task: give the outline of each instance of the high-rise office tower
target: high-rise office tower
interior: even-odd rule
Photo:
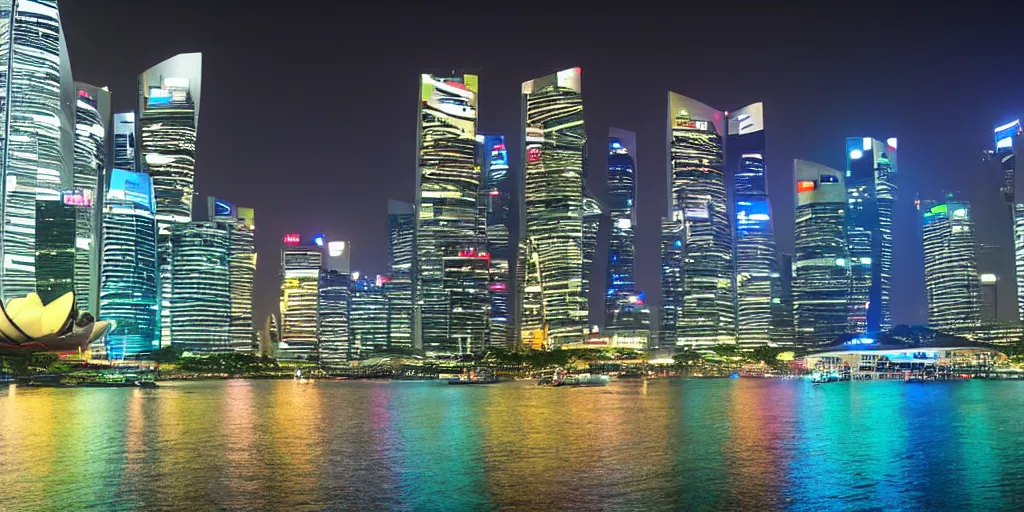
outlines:
[[[388,301],[382,286],[381,276],[374,280],[364,277],[360,277],[358,272],[352,272],[352,284],[350,314],[351,351],[361,358],[369,357],[376,353],[385,353],[389,350],[388,339],[389,330],[388,323]]]
[[[670,210],[671,217],[661,219],[661,280],[662,302],[659,316],[658,341],[658,347],[665,347],[677,345],[680,339],[678,330],[679,322],[683,306],[683,245],[684,233],[683,212],[679,210]]]
[[[504,135],[478,135],[478,157],[482,172],[482,182],[480,200],[482,213],[481,218],[485,220],[485,232],[487,249],[490,255],[490,292],[491,310],[487,346],[509,346],[512,342],[512,330],[509,325],[510,309],[511,276],[510,261],[514,261],[510,237],[512,182],[509,175],[508,152],[504,142]]]
[[[980,321],[980,282],[976,267],[976,257],[974,227],[970,206],[967,202],[960,200],[953,194],[947,194],[943,201],[924,201],[921,205],[923,228],[923,244],[925,264],[925,283],[929,325],[939,330],[953,327],[978,325]]]
[[[476,353],[482,351],[488,339],[488,327],[491,314],[491,304],[489,291],[490,275],[490,254],[473,248],[468,248],[447,254],[443,259],[444,286],[449,296],[451,331],[450,335],[456,345],[455,352],[462,354]]]
[[[755,103],[728,114],[727,164],[733,179],[733,196],[735,219],[733,236],[736,271],[735,281],[737,312],[737,343],[747,349],[773,341],[772,317],[773,299],[781,301],[776,247],[773,230],[771,204],[767,194],[765,156],[765,137],[763,107],[762,103]]]
[[[192,221],[196,140],[200,107],[202,59],[201,52],[176,55],[143,72],[138,79],[139,95],[138,144],[140,169],[152,177],[156,203],[158,227],[158,249],[160,273],[161,343],[164,347],[170,343],[170,312],[171,294],[173,290],[170,234],[172,226]]]
[[[23,0],[0,4],[0,16],[4,21],[4,29],[0,36],[0,83],[5,84],[0,93],[0,126],[3,138],[0,148],[0,266],[0,301],[5,302],[37,290],[37,243],[43,243],[42,251],[47,255],[56,248],[62,253],[74,250],[74,237],[70,248],[57,247],[58,240],[39,240],[53,233],[64,243],[63,215],[53,215],[61,201],[61,193],[72,189],[74,182],[75,89],[56,0]],[[36,216],[41,210],[48,216],[41,220]],[[58,222],[54,227],[45,225],[51,220]]]
[[[1019,119],[994,128],[995,149],[989,152],[989,159],[997,162],[1003,179],[1003,185],[1001,191],[1009,209],[1013,227],[1015,280],[1008,283],[1011,287],[1016,284],[1018,319],[1024,321],[1024,198],[1018,198],[1015,184],[1018,168],[1018,161],[1024,162],[1024,159],[1016,159],[1015,148],[1023,143],[1024,134]]]
[[[144,355],[159,347],[158,305],[155,206],[151,179],[149,175],[116,169],[111,170],[104,202],[99,316],[117,323],[117,329],[106,338],[106,354],[109,359],[133,358]]]
[[[527,259],[521,266],[525,268],[524,293],[516,299],[521,302],[522,319],[517,318],[524,341],[529,331],[531,340],[538,338],[533,334],[546,332],[544,344],[556,348],[566,342],[581,340],[587,332],[588,312],[584,281],[586,272],[584,263],[585,243],[585,191],[584,187],[586,139],[581,91],[581,69],[574,68],[525,82],[522,87],[524,150],[521,220],[520,255]],[[540,307],[534,301],[539,293]]]
[[[76,207],[64,204],[62,200],[41,200],[36,202],[36,257],[35,288],[44,304],[56,299],[74,289]]]
[[[277,352],[279,358],[293,360],[308,360],[314,358],[317,339],[319,296],[319,289],[323,255],[320,247],[316,245],[302,245],[300,235],[289,233],[284,238],[285,246],[282,250],[282,279],[280,305],[280,341]]]
[[[777,346],[792,346],[795,342],[795,329],[793,313],[793,287],[792,283],[793,271],[793,255],[788,253],[780,253],[778,259],[778,273],[777,288],[773,288],[771,306],[772,319],[771,334],[771,339]]]
[[[585,189],[582,206],[583,217],[582,248],[583,263],[582,280],[582,292],[585,304],[589,304],[589,300],[594,264],[597,252],[598,237],[601,219],[605,212],[600,202]]]
[[[112,124],[113,152],[111,168],[116,168],[135,172],[140,166],[137,160],[136,131],[137,127],[135,112],[114,113]]]
[[[847,330],[851,261],[846,240],[846,217],[847,195],[842,172],[810,161],[794,160],[796,206],[794,239],[795,251],[793,257],[793,310],[797,342],[806,345],[824,345],[832,343]]]
[[[172,225],[171,230],[172,263],[171,281],[173,285],[170,303],[170,332],[173,346],[187,352],[224,352],[248,350],[249,340],[238,347],[233,346],[230,329],[232,310],[229,258],[230,244],[230,226],[224,223],[203,221]]]
[[[75,286],[76,298],[79,308],[93,312],[98,311],[100,262],[102,230],[102,192],[110,159],[108,153],[111,141],[108,135],[111,121],[111,96],[109,90],[82,83],[76,83],[77,93],[75,145],[74,158],[74,192],[63,195],[63,203],[75,207],[76,218],[75,263]]]
[[[350,350],[351,340],[349,320],[351,297],[350,259],[351,244],[345,241],[331,241],[326,243],[325,269],[321,272],[320,281],[318,315],[319,319],[317,348],[321,365],[328,370],[336,370],[346,366],[350,358]]]
[[[996,244],[979,243],[977,250],[977,270],[981,287],[981,322],[999,322],[998,294],[1000,277],[1001,260],[1004,255],[1002,248]]]
[[[866,137],[849,137],[846,142],[847,166],[845,181],[847,189],[847,238],[851,261],[851,283],[849,295],[849,330],[855,333],[886,331],[891,327],[891,314],[890,293],[892,273],[892,212],[897,193],[895,178],[897,171],[897,139],[891,137],[884,142]]]
[[[417,328],[415,345],[429,353],[455,352],[458,347],[451,334],[449,294],[444,288],[443,258],[447,255],[480,243],[477,203],[480,184],[480,171],[476,166],[477,76],[469,74],[451,77],[440,77],[424,74],[421,78],[417,145],[418,163],[416,184],[417,190],[416,270],[415,307]]]
[[[735,342],[736,326],[734,295],[732,228],[729,221],[725,177],[725,158],[723,145],[726,129],[725,114],[691,98],[670,92],[668,98],[667,139],[669,157],[668,168],[670,211],[679,210],[683,212],[683,306],[678,320],[677,333],[679,343],[689,346],[707,347],[719,344]]]
[[[230,344],[234,351],[245,351],[251,346],[254,326],[252,313],[256,262],[254,209],[239,206],[220,198],[208,197],[208,214],[210,221],[218,223],[218,227],[224,230],[228,237],[228,260],[230,291],[230,321],[229,326]]]
[[[607,206],[610,216],[610,229],[608,254],[607,287],[605,294],[605,324],[607,329],[614,329],[616,325],[615,318],[620,310],[630,306],[630,297],[635,294],[635,235],[634,231],[636,223],[636,133],[611,127],[609,134],[608,172],[607,176],[608,200]]]
[[[527,238],[520,241],[517,257],[516,328],[522,348],[538,350],[549,348],[548,327],[545,320],[542,281],[539,262],[539,256],[531,240]]]
[[[392,348],[411,349],[413,344],[413,275],[415,256],[415,229],[416,223],[414,205],[394,200],[388,200],[388,278],[384,284],[384,291],[389,304],[389,342]]]

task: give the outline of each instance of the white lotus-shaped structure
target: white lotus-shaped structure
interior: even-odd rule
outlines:
[[[32,293],[22,298],[15,298],[9,301],[6,306],[0,304],[0,351],[7,349],[35,351],[66,352],[86,348],[88,344],[112,330],[115,326],[113,322],[96,321],[86,314],[79,317],[73,292],[69,292],[44,306],[38,294]]]

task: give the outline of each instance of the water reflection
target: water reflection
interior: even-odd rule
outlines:
[[[438,383],[243,381],[176,383],[156,390],[2,388],[0,394],[0,507],[13,510],[126,509],[321,510],[327,508],[363,510],[502,510],[857,509],[1013,509],[1024,486],[1024,424],[1018,418],[1024,404],[1024,385],[1012,382],[968,382],[910,385],[899,383],[843,383],[815,386],[803,381],[741,380],[618,381],[606,388],[550,389],[519,382],[494,386],[453,387]]]

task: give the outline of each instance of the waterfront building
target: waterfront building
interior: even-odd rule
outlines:
[[[208,197],[208,213],[210,221],[218,223],[219,227],[227,232],[229,240],[228,257],[230,292],[230,319],[229,330],[232,350],[243,351],[252,344],[254,324],[252,313],[256,263],[254,209],[239,206],[220,198]]]
[[[517,304],[516,321],[522,348],[536,350],[543,350],[549,348],[548,329],[545,320],[542,281],[538,255],[531,240],[529,238],[521,240],[517,260]]]
[[[512,182],[509,175],[508,152],[502,135],[477,135],[478,157],[482,172],[482,183],[480,195],[481,213],[480,217],[485,223],[484,231],[487,249],[490,255],[490,274],[489,285],[491,308],[486,347],[505,347],[511,345],[513,332],[509,325],[510,313],[510,284],[511,274],[510,263],[514,257],[510,237]]]
[[[191,223],[193,201],[196,140],[200,107],[202,59],[201,52],[176,55],[144,71],[138,78],[139,99],[138,144],[140,169],[150,175],[153,181],[158,227],[158,251],[160,275],[161,344],[166,347],[170,342],[170,311],[173,287],[170,236],[173,225]]]
[[[449,293],[444,288],[444,256],[463,247],[478,245],[480,222],[477,208],[481,173],[476,164],[477,76],[469,74],[442,78],[425,74],[421,76],[418,116],[417,152],[419,161],[416,177],[416,210],[418,218],[415,236],[416,248],[415,292],[416,336],[415,346],[429,353],[457,352],[457,343],[451,336]]]
[[[771,330],[771,341],[778,346],[791,346],[795,344],[796,338],[793,311],[793,254],[781,252],[778,256],[778,284],[777,288],[773,288],[771,304],[772,323]]]
[[[309,360],[315,358],[317,338],[320,278],[323,256],[321,247],[314,245],[302,245],[300,234],[289,233],[285,235],[285,246],[281,251],[282,279],[280,305],[280,334],[277,352],[279,358],[289,360]]]
[[[76,217],[76,209],[60,200],[37,200],[36,205],[36,259],[35,288],[44,304],[56,299],[74,289]]]
[[[589,301],[594,264],[597,252],[598,237],[601,219],[606,214],[600,202],[585,189],[582,206],[583,221],[582,244],[582,296],[587,304]]]
[[[849,331],[855,333],[887,331],[891,326],[891,306],[890,294],[892,274],[892,212],[897,193],[895,178],[897,171],[897,138],[889,138],[884,142],[866,137],[849,137],[846,142],[847,167],[844,179],[847,190],[847,238],[851,261],[851,279],[849,295]]]
[[[806,345],[828,345],[847,331],[848,309],[848,292],[850,284],[851,262],[846,241],[845,226],[846,192],[843,173],[817,163],[798,159],[794,161],[796,211],[795,218],[793,269],[793,311],[797,342]]]
[[[636,178],[636,133],[611,127],[609,136],[607,187],[608,191],[608,209],[610,216],[610,230],[608,251],[607,288],[605,292],[605,325],[608,330],[617,329],[616,317],[620,315],[620,311],[630,307],[630,297],[635,296],[635,240],[637,183]]]
[[[111,116],[111,93],[105,88],[99,88],[85,83],[76,83],[77,93],[74,162],[74,191],[62,193],[62,203],[75,209],[75,258],[74,283],[77,303],[82,310],[98,312],[102,224],[102,192],[109,162],[108,151]]]
[[[924,201],[921,205],[923,228],[923,240],[925,275],[925,283],[929,324],[932,328],[942,330],[959,326],[977,326],[980,322],[980,282],[976,267],[976,257],[973,219],[970,206],[966,201],[959,200],[954,194],[947,194],[943,201]]]
[[[232,303],[229,258],[231,239],[230,226],[224,223],[202,221],[175,225],[171,227],[172,266],[171,271],[172,293],[170,303],[170,333],[173,346],[185,352],[197,352],[202,353],[240,351],[249,350],[249,340],[238,346],[233,346],[231,332]]]
[[[99,317],[116,322],[116,331],[106,338],[106,345],[103,349],[109,359],[136,358],[147,354],[159,347],[159,334],[155,205],[151,179],[148,175],[115,168],[111,170],[103,208],[103,230],[100,286]]]
[[[0,5],[0,16],[5,20],[4,29],[0,34],[1,83],[5,84],[0,94],[0,115],[3,137],[0,159],[0,301],[5,303],[13,298],[24,297],[37,290],[37,255],[40,250],[47,254],[57,247],[57,241],[39,240],[49,234],[57,234],[65,244],[63,215],[53,215],[61,201],[61,193],[74,187],[75,88],[56,0],[23,0]],[[59,247],[61,253],[74,252],[73,235],[71,248]],[[39,219],[36,212],[46,212],[47,218]],[[50,220],[57,222],[58,226],[46,226]]]
[[[677,323],[678,344],[693,347],[707,347],[735,342],[736,326],[734,298],[734,275],[732,229],[728,214],[725,169],[724,141],[726,130],[724,113],[685,96],[668,92],[667,142],[669,149],[668,171],[669,175],[670,211],[681,210],[684,225],[682,241],[683,258],[682,275],[683,304]]]
[[[351,284],[350,272],[328,268],[322,272],[320,277],[318,315],[319,319],[318,332],[318,353],[321,366],[330,371],[346,367],[351,356],[350,351],[351,340],[349,320],[351,301]],[[335,253],[341,253],[336,248]]]
[[[1013,246],[1015,278],[1004,285],[1016,288],[1018,320],[1024,322],[1024,204],[1024,200],[1016,196],[1017,188],[1015,184],[1018,162],[1024,162],[1024,160],[1016,158],[1015,149],[1023,143],[1024,133],[1019,119],[999,126],[994,129],[995,149],[989,152],[989,160],[997,162],[1003,183],[1001,190],[1004,200],[1007,204],[1012,221],[1013,231]]]
[[[682,277],[684,224],[682,210],[671,210],[671,217],[661,219],[661,280],[662,302],[660,312],[657,344],[660,348],[677,345],[679,341],[678,325],[683,306],[683,282]]]
[[[765,157],[765,135],[762,103],[755,103],[728,114],[727,164],[733,177],[733,205],[735,216],[733,234],[736,271],[735,282],[737,313],[737,343],[744,348],[751,348],[772,342],[773,300],[779,299],[780,282],[772,220],[772,209],[767,193]]]
[[[388,200],[388,278],[384,284],[384,292],[389,304],[388,335],[390,346],[394,348],[411,349],[413,345],[414,312],[413,301],[413,274],[416,250],[415,237],[416,218],[413,204],[392,200]]]
[[[352,272],[352,284],[350,313],[351,357],[357,357],[364,359],[376,353],[386,353],[389,349],[388,337],[389,333],[388,318],[388,300],[382,285],[381,275],[375,281],[364,276],[360,276],[358,272]]]
[[[593,205],[585,210],[585,153],[586,139],[581,91],[581,69],[572,68],[522,83],[524,162],[522,189],[520,255],[528,259],[522,262],[527,274],[522,295],[516,299],[522,301],[519,331],[526,342],[528,331],[531,345],[537,345],[535,333],[545,333],[545,345],[556,348],[562,343],[582,340],[587,333],[588,311],[585,289],[585,252],[591,256],[589,238],[593,225]],[[540,308],[536,302],[539,293]]]
[[[488,329],[492,306],[489,293],[490,277],[490,254],[470,247],[447,254],[443,259],[444,286],[449,296],[451,327],[450,337],[457,344],[455,351],[459,354],[479,353],[485,348],[488,338]]]

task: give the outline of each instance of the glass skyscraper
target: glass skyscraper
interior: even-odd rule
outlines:
[[[36,257],[35,288],[44,304],[74,290],[76,208],[63,204],[63,201],[40,200],[36,202]]]
[[[360,278],[355,271],[352,275],[352,284],[350,312],[349,321],[353,354],[357,354],[361,358],[369,357],[376,353],[386,353],[389,349],[388,300],[382,287],[381,279],[371,280],[366,277]]]
[[[509,325],[510,313],[511,272],[510,262],[514,260],[510,238],[512,180],[509,175],[508,152],[502,135],[478,135],[478,158],[482,173],[482,183],[480,197],[482,218],[485,222],[486,247],[490,255],[490,295],[491,307],[487,346],[509,346],[512,342],[512,330]]]
[[[834,342],[848,330],[848,298],[851,270],[851,261],[846,239],[846,190],[842,172],[810,161],[794,160],[796,210],[794,238],[793,309],[797,342],[806,345],[826,345]]]
[[[1001,191],[1006,202],[1013,222],[1015,277],[1017,300],[1018,319],[1024,322],[1024,199],[1018,199],[1016,195],[1017,188],[1015,184],[1018,162],[1024,162],[1024,159],[1017,159],[1015,153],[1016,148],[1021,144],[1024,133],[1019,119],[994,128],[995,149],[990,152],[991,160],[997,161],[1003,180]]]
[[[234,204],[221,198],[208,197],[208,215],[211,222],[216,222],[228,235],[228,261],[230,296],[230,320],[228,328],[232,350],[245,351],[252,347],[253,341],[254,323],[252,314],[256,263],[254,209],[245,207],[238,207]]]
[[[658,337],[658,346],[665,347],[676,345],[679,341],[679,334],[678,327],[683,305],[683,251],[684,227],[682,210],[670,210],[671,217],[662,218],[661,225],[661,280],[662,302],[659,318]]]
[[[477,209],[481,172],[476,165],[477,77],[469,74],[451,77],[439,77],[425,74],[421,76],[417,147],[419,162],[416,177],[417,196],[416,265],[415,309],[416,314],[415,345],[429,353],[456,353],[458,346],[451,333],[449,294],[444,287],[444,256],[481,244]]]
[[[525,340],[528,332],[546,331],[546,342],[554,349],[563,343],[581,340],[587,332],[588,310],[585,292],[585,198],[584,180],[586,139],[581,91],[581,69],[573,68],[522,83],[524,151],[523,200],[521,228],[525,228],[519,244],[526,246],[520,253],[526,260],[522,266],[527,272],[522,299],[522,320],[518,319]],[[532,293],[539,293],[540,307],[530,302]]]
[[[609,135],[607,186],[608,202],[607,206],[610,216],[610,230],[608,252],[607,285],[604,298],[605,306],[605,324],[607,329],[613,329],[617,326],[615,320],[619,310],[630,306],[629,297],[635,294],[635,263],[636,187],[636,133],[611,127]]]
[[[781,301],[780,279],[773,228],[771,204],[767,194],[763,105],[756,103],[728,114],[727,162],[733,179],[734,225],[734,248],[736,271],[735,281],[737,312],[737,343],[746,349],[775,341],[772,323],[773,304]]]
[[[897,139],[891,138],[884,142],[869,138],[851,137],[846,140],[847,168],[845,179],[847,190],[847,237],[851,261],[851,283],[849,295],[849,331],[855,333],[886,331],[891,327],[890,293],[892,273],[892,216],[897,190],[894,180],[897,172],[896,148]]]
[[[109,90],[82,83],[76,83],[77,93],[74,163],[74,190],[63,195],[63,202],[75,208],[76,217],[75,264],[75,292],[79,308],[93,312],[98,311],[99,290],[100,244],[102,233],[102,185],[106,179],[107,165],[110,161],[107,154],[110,141],[108,136],[111,119],[111,96]]]
[[[17,2],[0,3],[0,19],[4,19],[4,29],[0,35],[0,116],[0,217],[0,300],[6,302],[15,297],[22,297],[37,290],[36,261],[39,238],[49,233],[62,233],[62,228],[41,226],[36,211],[52,212],[61,201],[61,193],[70,190],[74,183],[75,89],[56,0],[22,0]],[[56,241],[43,241],[45,251],[52,250]]]
[[[106,354],[109,359],[132,358],[147,354],[159,346],[155,201],[153,197],[151,179],[148,175],[114,168],[111,172],[104,203],[99,317],[116,322],[117,328],[106,339]]]
[[[443,258],[444,286],[449,296],[451,329],[451,337],[456,345],[456,352],[462,354],[481,352],[487,343],[488,327],[492,308],[489,291],[490,277],[490,254],[470,247],[447,255]]]
[[[172,266],[172,292],[170,304],[170,329],[172,345],[186,352],[225,352],[250,349],[249,340],[237,347],[232,342],[231,330],[232,304],[229,257],[231,245],[231,225],[219,222],[193,222],[175,225],[171,228]]]
[[[158,246],[161,298],[161,344],[165,346],[170,343],[170,305],[173,292],[170,237],[172,226],[192,221],[196,140],[200,107],[202,53],[177,54],[144,72],[138,78],[139,90],[138,125],[140,160],[141,169],[152,177],[155,197],[158,226]]]
[[[388,200],[388,274],[384,289],[389,305],[389,342],[392,348],[410,349],[413,345],[413,275],[415,256],[415,229],[416,223],[414,205],[394,200]]]
[[[134,112],[114,113],[112,125],[113,141],[113,161],[112,168],[134,171],[140,168],[137,160],[136,133],[136,117]]]
[[[286,246],[282,251],[282,277],[280,307],[280,342],[278,348],[278,357],[282,359],[297,360],[308,360],[314,358],[317,339],[320,276],[323,256],[321,249],[316,246],[301,246],[297,235],[286,235]]]
[[[319,301],[318,352],[321,366],[329,371],[344,368],[350,359],[350,348],[351,340],[349,320],[349,313],[351,298],[351,281],[349,273],[338,270],[327,269],[320,275]]]
[[[723,113],[693,99],[670,92],[668,98],[668,122],[669,170],[671,209],[682,211],[684,224],[682,277],[683,283],[683,305],[679,316],[677,329],[678,343],[693,347],[707,347],[735,342],[736,328],[734,297],[734,276],[732,227],[729,221],[725,177],[724,138],[726,134],[726,121]]]
[[[940,330],[953,327],[974,326],[980,323],[980,309],[981,294],[979,277],[977,271],[974,226],[970,205],[948,193],[944,201],[923,201],[921,205],[923,228],[923,244],[925,264],[925,283],[929,325]]]

